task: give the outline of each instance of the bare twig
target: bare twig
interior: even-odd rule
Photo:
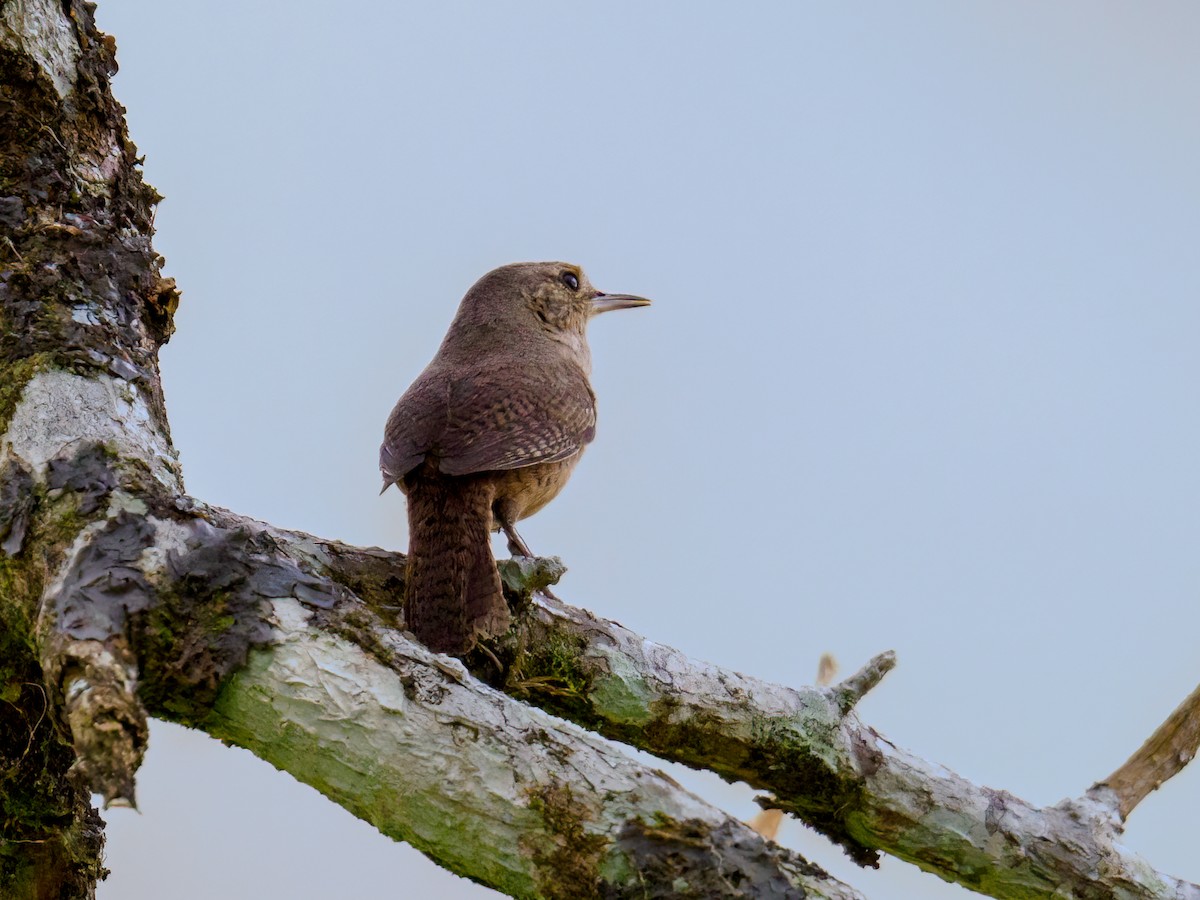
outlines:
[[[872,659],[858,671],[832,688],[834,698],[843,715],[847,714],[859,701],[867,693],[876,686],[891,669],[895,667],[897,659],[894,651],[887,650]]]
[[[1117,811],[1123,821],[1143,799],[1184,768],[1195,756],[1200,745],[1200,687],[1197,687],[1127,761],[1109,776],[1092,787],[1088,794],[1102,800],[1106,790],[1115,795]]]

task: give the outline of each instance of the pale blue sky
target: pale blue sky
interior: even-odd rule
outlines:
[[[119,42],[117,89],[161,204],[157,246],[184,292],[177,333],[162,356],[171,423],[193,494],[244,513],[350,542],[405,547],[403,499],[377,495],[376,447],[390,406],[433,353],[463,291],[486,269],[512,260],[565,259],[582,264],[598,287],[654,297],[653,308],[600,319],[590,333],[601,414],[597,438],[562,497],[522,528],[536,552],[561,554],[570,568],[560,595],[697,657],[789,684],[809,682],[824,650],[852,669],[883,648],[898,650],[900,666],[862,706],[862,716],[896,742],[974,779],[1045,804],[1078,793],[1119,764],[1200,680],[1200,412],[1200,7],[1184,3],[633,4],[100,2],[99,21]],[[326,898],[392,889],[399,897],[484,897],[489,892],[451,877],[250,756],[170,726],[156,726],[139,787],[142,813],[110,812],[107,900],[174,899]],[[1126,842],[1163,871],[1200,881],[1200,775],[1190,770],[1143,804],[1130,820]],[[949,898],[966,894],[895,860],[863,873],[793,822],[781,837],[875,898]],[[752,814],[751,792],[687,773],[684,780],[736,815]]]

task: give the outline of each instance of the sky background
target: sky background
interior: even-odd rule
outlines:
[[[562,496],[521,529],[536,552],[561,555],[569,567],[559,595],[696,657],[785,684],[811,683],[820,653],[834,652],[846,674],[883,649],[896,649],[900,665],[859,707],[863,719],[895,742],[970,778],[1044,805],[1078,794],[1119,765],[1200,680],[1200,412],[1200,6],[1187,3],[1019,2],[864,4],[205,2],[100,0],[98,20],[119,42],[117,92],[161,203],[156,244],[183,291],[177,333],[161,355],[168,406],[190,493],[216,505],[330,538],[400,549],[408,543],[401,495],[378,496],[377,447],[388,410],[433,354],[463,292],[488,268],[518,259],[580,262],[600,289],[652,296],[654,307],[607,316],[591,325],[599,433]],[[340,896],[480,898],[491,892],[450,875],[249,754],[176,726],[155,723],[138,788],[141,812],[109,811],[106,900],[314,900]],[[1194,765],[1134,811],[1125,841],[1160,870],[1200,882],[1200,774]],[[875,898],[961,898],[967,894],[894,859],[864,872],[793,820],[780,838]],[[752,791],[670,767],[687,785],[739,817],[753,815]]]

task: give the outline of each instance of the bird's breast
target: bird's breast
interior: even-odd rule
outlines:
[[[532,465],[494,473],[495,481],[495,499],[497,503],[504,502],[515,512],[514,521],[529,517],[553,500],[566,484],[583,451],[582,450],[563,460]],[[493,530],[499,529],[498,523],[493,523]]]

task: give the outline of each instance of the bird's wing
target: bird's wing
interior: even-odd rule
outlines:
[[[581,450],[595,435],[595,402],[585,374],[576,366],[564,363],[536,369],[527,365],[506,367],[483,363],[469,368],[457,367],[454,378],[445,370],[431,368],[424,373],[402,397],[389,418],[380,452],[380,466],[385,486],[400,479],[430,455],[438,459],[440,471],[452,475],[516,468],[568,458]]]
[[[397,483],[424,460],[427,454],[436,444],[445,430],[449,415],[449,383],[434,370],[427,369],[402,396],[391,413],[385,427],[384,439],[380,448],[379,463],[385,490],[391,483]]]
[[[452,476],[490,470],[512,469],[564,459],[577,453],[594,438],[596,421],[594,396],[584,372],[574,365],[563,362],[536,369],[528,366],[479,367],[452,383],[450,393],[450,419],[438,447],[441,471]]]

